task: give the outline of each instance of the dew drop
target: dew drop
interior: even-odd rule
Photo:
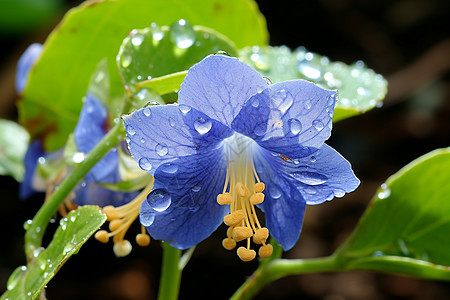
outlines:
[[[269,193],[270,195],[273,199],[277,199],[281,197],[281,192],[279,188],[275,185],[271,185],[273,186],[270,186]]]
[[[304,104],[305,109],[309,110],[310,108],[311,110],[312,104],[310,100],[306,100]]]
[[[154,189],[147,197],[147,202],[152,209],[158,212],[160,212],[164,211],[170,206],[171,202],[171,197],[167,190],[163,189]]]
[[[171,118],[169,118],[169,125],[172,127],[176,126],[175,125],[175,120]]]
[[[320,131],[321,130],[324,128],[324,123],[323,125],[322,121],[318,120],[314,120],[312,123],[312,124],[314,127],[315,128]]]
[[[191,109],[192,108],[186,105],[182,104],[178,106],[179,109],[183,114],[187,114]]]
[[[168,148],[164,143],[160,143],[155,146],[155,150],[159,156],[165,156],[168,152]]]
[[[384,256],[385,254],[384,252],[380,251],[374,251],[371,256],[373,257],[377,257]]]
[[[152,168],[152,166],[148,158],[147,158],[144,157],[139,160],[139,164],[140,168],[146,171],[150,171]]]
[[[170,29],[170,37],[171,39],[179,48],[184,49],[188,48],[194,44],[195,40],[195,32],[189,23],[183,19],[182,19],[172,25]]]
[[[62,218],[59,223],[60,223],[61,229],[64,230],[66,229],[68,220],[67,218]]]
[[[72,161],[77,164],[83,162],[85,157],[85,154],[82,152],[75,152],[72,156]]]
[[[291,93],[283,89],[274,93],[271,98],[272,104],[283,113],[284,113],[292,106],[293,102],[293,97]]]
[[[266,134],[267,130],[267,124],[265,123],[261,123],[255,127],[254,132],[257,136],[262,136]]]
[[[160,165],[159,168],[157,168],[166,173],[172,174],[177,172],[178,170],[178,166],[176,164],[172,163],[167,163]]]
[[[144,39],[144,38],[141,34],[137,34],[133,36],[132,35],[131,42],[132,44],[137,47],[141,45]]]
[[[319,185],[324,183],[328,180],[327,176],[313,172],[305,171],[298,171],[300,172],[295,172],[291,174],[291,176],[299,181],[308,185]]]
[[[148,117],[151,116],[151,111],[149,107],[145,107],[144,109],[143,107],[143,114]]]
[[[342,197],[345,195],[345,191],[342,189],[336,188],[338,189],[334,189],[333,192],[336,198],[337,197],[339,198]]]
[[[379,195],[377,195],[379,199],[385,199],[389,197],[391,193],[391,191],[388,186],[388,185],[384,183],[381,185],[381,189],[383,189],[377,194]]]
[[[145,209],[141,209],[140,212],[139,219],[140,217],[140,222],[143,226],[147,227],[152,225],[155,219],[155,215],[151,210]]]
[[[63,250],[64,253],[67,253],[73,250],[75,245],[72,243],[70,242],[66,244]]]
[[[256,97],[252,102],[252,106],[256,108],[259,106],[259,101]]]
[[[299,72],[305,76],[310,79],[316,79],[320,78],[321,74],[320,70],[315,68],[311,66],[308,63],[302,62],[300,64],[299,62],[298,68]]]
[[[192,191],[195,192],[199,192],[201,190],[201,186],[202,185],[199,184],[195,185],[193,188],[192,186]]]
[[[130,55],[129,54],[125,54],[122,56],[121,63],[122,67],[125,68],[129,67],[131,65],[132,59]]]
[[[314,156],[311,156],[310,158],[310,162],[315,163],[317,160],[318,159]]]
[[[145,138],[141,138],[140,142],[143,144],[145,143]]]
[[[151,28],[153,40],[158,41],[159,41],[164,37],[164,33],[156,23],[152,23],[150,27]]]
[[[194,123],[194,127],[196,131],[200,134],[205,134],[210,131],[212,127],[212,122],[209,120],[204,119],[206,118],[199,117]]]
[[[289,128],[291,132],[293,135],[297,135],[302,129],[302,126],[300,121],[296,119],[289,119],[288,122]]]
[[[136,132],[134,128],[135,127],[130,126],[132,125],[127,125],[126,128],[126,132],[130,135],[132,136],[136,134]]]
[[[25,230],[28,230],[31,226],[33,222],[30,218],[29,220],[26,221],[23,226]]]

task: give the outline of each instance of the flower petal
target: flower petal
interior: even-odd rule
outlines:
[[[262,147],[292,159],[307,156],[323,145],[324,141],[331,135],[332,119],[337,93],[333,91],[325,90],[310,82],[302,80],[294,80],[275,84],[270,86],[260,93],[256,94],[246,102],[232,124],[233,129],[253,139]]]
[[[37,60],[40,56],[42,51],[42,45],[38,43],[33,43],[27,48],[18,61],[15,79],[15,88],[17,93],[22,93],[26,86],[28,81],[28,77],[31,69],[34,65]]]
[[[264,149],[260,149],[258,154],[254,155],[254,161],[256,170],[261,181],[265,183],[266,188],[264,193],[266,198],[263,203],[259,205],[265,213],[266,226],[269,230],[271,236],[282,246],[284,250],[288,250],[293,247],[299,238],[302,226],[306,203],[293,181],[286,177],[284,173],[279,170],[279,166],[278,159],[274,160],[270,157],[271,153]]]
[[[331,200],[335,197],[341,197],[357,188],[360,182],[355,176],[349,163],[339,153],[329,146],[325,144],[312,155],[297,160],[287,161],[275,154],[261,148],[254,156],[255,167],[261,180],[266,184],[266,199],[261,206],[266,213],[267,227],[276,240],[287,250],[294,245],[300,233],[305,204],[319,204]]]
[[[222,140],[232,135],[233,131],[227,127],[196,110],[185,105],[166,105],[162,106],[154,106],[146,107],[122,118],[126,125],[128,146],[133,157],[139,164],[142,169],[154,175],[155,171],[159,165],[172,161],[180,157],[206,152],[217,148]]]
[[[33,177],[35,176],[35,172],[36,166],[38,162],[39,157],[44,156],[44,151],[40,140],[34,140],[29,146],[25,155],[24,160],[25,173],[23,181],[20,184],[19,195],[20,199],[24,200],[32,195],[35,191],[33,184]]]
[[[100,100],[99,100],[93,95],[87,92],[79,119],[74,131],[74,137],[78,150],[85,153],[89,153],[100,141],[105,136],[105,129],[104,129],[107,118],[107,110]],[[118,159],[116,150],[108,152],[90,171],[90,174],[95,177],[97,181],[103,182],[104,177],[112,173],[117,167]]]
[[[244,102],[259,91],[267,87],[266,81],[261,77],[259,73],[249,66],[235,58],[223,55],[210,55],[189,69],[188,73],[180,88],[178,103],[190,106],[204,113],[208,116],[230,127],[230,125],[234,118],[239,112]]]
[[[161,165],[155,172],[155,185],[153,191],[141,205],[140,214],[141,223],[146,226],[148,231],[153,238],[169,242],[171,246],[180,249],[186,249],[197,244],[210,235],[222,222],[223,218],[229,211],[229,206],[220,206],[216,201],[216,196],[222,192],[226,173],[226,163],[223,157],[223,148],[200,154],[181,157],[172,162]]]

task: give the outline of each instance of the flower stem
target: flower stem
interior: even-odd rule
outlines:
[[[163,243],[163,254],[162,271],[159,288],[158,295],[158,300],[174,300],[178,299],[179,290],[181,278],[181,270],[179,267],[179,262],[181,254],[181,250],[176,249],[172,247],[167,243]]]
[[[50,220],[60,206],[69,194],[84,177],[89,171],[100,159],[120,142],[125,136],[125,132],[123,124],[120,122],[113,127],[103,138],[86,156],[83,162],[76,166],[72,172],[66,177],[49,198],[38,211],[33,220],[25,235],[25,252],[29,261],[33,259],[33,251],[41,247],[43,235]]]
[[[258,268],[235,293],[229,300],[238,300],[250,299],[257,294],[257,292],[267,284],[280,278],[290,275],[296,275],[310,273],[324,272],[337,271],[341,269],[336,256],[331,256],[327,257],[310,259],[298,259],[294,260],[288,259],[276,259],[266,264],[261,264]]]

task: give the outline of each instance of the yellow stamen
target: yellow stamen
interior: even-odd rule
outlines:
[[[224,217],[224,223],[230,227],[227,231],[227,236],[222,243],[224,248],[230,250],[236,248],[236,242],[247,240],[247,246],[238,248],[237,253],[241,260],[246,261],[253,260],[256,256],[256,252],[250,248],[251,238],[255,244],[262,244],[259,251],[259,257],[269,257],[273,251],[271,245],[266,245],[266,241],[269,235],[268,229],[261,226],[254,206],[264,202],[265,195],[262,193],[265,189],[265,184],[261,182],[254,165],[251,153],[251,141],[239,134],[235,134],[227,145],[232,148],[228,151],[226,176],[222,194],[217,195],[217,202],[221,205],[230,205],[230,213]]]
[[[127,256],[131,251],[132,247],[130,242],[124,239],[125,235],[132,223],[136,220],[139,215],[140,206],[147,196],[153,187],[153,181],[134,199],[125,205],[119,207],[109,206],[105,206],[102,211],[107,215],[107,219],[109,222],[109,228],[110,232],[103,230],[98,231],[95,235],[96,239],[103,243],[107,243],[110,237],[112,237],[114,244],[113,250],[117,257]],[[137,234],[136,239],[136,243],[140,246],[148,246],[150,243],[150,237],[146,232],[145,228],[141,225],[141,233]]]

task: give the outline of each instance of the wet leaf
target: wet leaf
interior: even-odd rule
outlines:
[[[133,30],[130,34],[124,41],[117,56],[118,66],[125,85],[128,89],[135,90],[135,86],[143,87],[144,81],[150,82],[147,86],[153,86],[154,90],[159,90],[164,92],[168,85],[168,81],[178,83],[177,80],[185,76],[180,76],[160,77],[168,74],[175,73],[189,69],[193,65],[201,60],[208,55],[216,52],[220,50],[228,52],[231,55],[236,55],[236,51],[232,42],[224,36],[210,29],[200,26],[196,26],[192,27],[187,21],[173,23],[170,27],[165,26],[160,28],[155,23],[145,29],[137,30]],[[157,80],[152,81],[156,76]]]
[[[363,113],[381,104],[387,92],[387,81],[381,76],[365,66],[363,62],[359,61],[351,65],[347,65],[341,62],[332,62],[326,57],[308,51],[304,48],[299,48],[293,51],[284,46],[278,47],[248,47],[240,50],[240,57],[243,61],[252,66],[264,76],[268,77],[273,83],[295,79],[304,79],[315,83],[326,89],[337,89],[339,93],[339,100],[336,106],[333,119],[334,122],[359,114]]]
[[[0,119],[0,175],[11,175],[18,181],[22,181],[24,174],[24,169],[23,160],[28,147],[29,139],[29,135],[25,128],[14,122]]]
[[[52,240],[46,249],[42,248],[34,250],[34,259],[26,267],[22,266],[16,269],[8,281],[7,287],[9,289],[2,295],[1,299],[29,299],[38,297],[40,293],[45,286],[54,276],[62,266],[72,255],[77,253],[81,247],[98,228],[106,221],[106,217],[97,206],[84,206],[69,213],[66,218],[61,219],[60,224]]]
[[[381,187],[352,235],[337,252],[350,269],[369,269],[393,272],[428,278],[437,278],[450,280],[450,253],[449,249],[450,241],[450,180],[450,147],[433,151],[414,161],[392,176]]]
[[[45,43],[42,56],[31,71],[29,81],[19,105],[19,115],[21,123],[28,129],[32,137],[43,136],[46,151],[58,150],[64,143],[68,133],[73,131],[82,105],[81,100],[86,93],[90,78],[101,59],[107,58],[111,87],[111,97],[122,97],[123,90],[117,68],[114,61],[122,41],[133,28],[143,28],[155,22],[161,25],[169,25],[181,19],[186,19],[194,25],[207,26],[227,36],[239,47],[267,44],[268,35],[264,18],[253,1],[229,0],[215,0],[211,1],[195,0],[186,0],[181,2],[177,0],[107,0],[103,1],[88,1],[68,12],[59,26],[54,30]]]

